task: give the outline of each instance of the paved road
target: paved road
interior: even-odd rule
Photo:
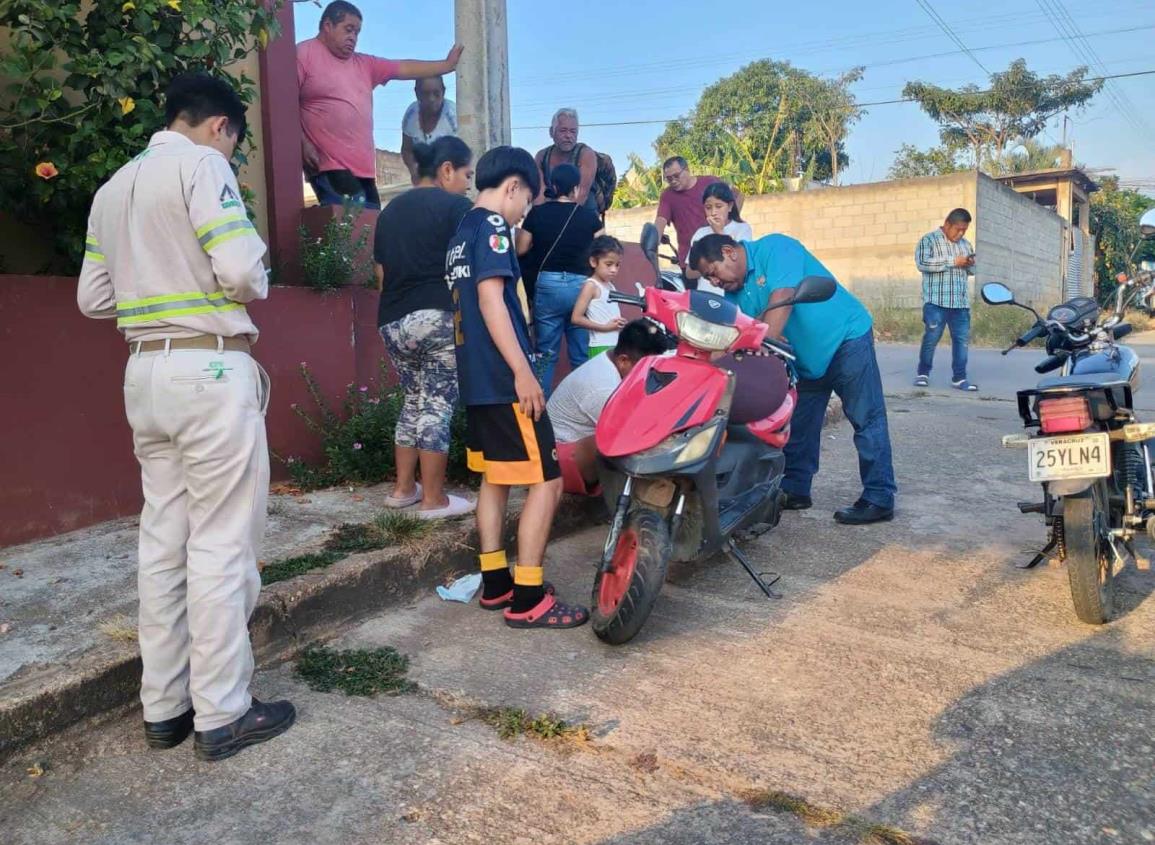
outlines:
[[[856,463],[846,424],[829,433],[814,511],[786,516],[779,530],[747,545],[760,566],[782,572],[783,601],[766,601],[735,563],[722,559],[674,569],[647,629],[628,647],[604,647],[588,632],[510,632],[492,614],[426,597],[345,631],[337,643],[347,647],[392,645],[410,655],[419,695],[359,700],[308,691],[285,665],[261,671],[254,685],[262,697],[290,695],[300,706],[300,722],[287,736],[214,767],[195,763],[189,746],[159,754],[144,749],[136,711],[70,733],[0,768],[0,840],[13,843],[473,843],[641,845],[857,843],[866,828],[814,830],[793,815],[753,809],[742,799],[752,790],[780,791],[945,845],[1087,845],[1155,842],[1155,573],[1125,573],[1120,619],[1095,630],[1073,620],[1063,570],[1044,567],[1026,574],[1011,566],[1044,539],[1039,520],[1018,515],[1011,503],[1031,494],[1021,453],[999,449],[997,437],[1015,423],[1011,404],[932,396],[890,400],[902,499],[899,518],[889,525],[854,530],[835,526],[829,513],[855,496]],[[505,741],[460,708],[468,703],[549,712],[590,725],[592,741],[557,745],[524,739]],[[551,577],[567,597],[587,595],[604,528],[594,527],[550,548]],[[25,772],[34,762],[46,770],[39,778]]]
[[[1035,385],[1041,377],[1033,369],[1044,356],[1041,349],[1032,348],[1015,351],[1006,356],[993,349],[970,349],[968,378],[982,389],[969,398],[1014,400],[1018,390]],[[918,351],[917,345],[885,343],[876,348],[887,394],[909,394],[917,389],[911,385],[917,371]],[[930,392],[938,394],[958,394],[950,388],[951,371],[949,341],[945,338],[937,350]],[[1128,345],[1140,356],[1143,373],[1155,373],[1155,333],[1148,332],[1127,338]],[[1155,382],[1136,395],[1137,409],[1155,413]]]

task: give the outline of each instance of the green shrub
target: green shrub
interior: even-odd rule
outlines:
[[[91,4],[72,0],[3,0],[0,4],[0,28],[11,34],[0,55],[0,76],[11,81],[0,95],[0,209],[53,238],[55,255],[47,271],[72,274],[78,270],[84,250],[88,212],[95,190],[117,169],[142,150],[153,132],[163,127],[163,92],[174,76],[188,70],[203,70],[230,80],[246,103],[256,96],[256,81],[228,70],[279,33],[275,15],[284,0],[103,0]]]
[[[394,433],[404,400],[403,390],[389,384],[390,375],[386,362],[382,359],[377,387],[348,385],[341,413],[331,410],[307,364],[302,364],[300,369],[316,409],[312,414],[294,405],[293,409],[311,430],[320,436],[325,456],[324,466],[314,466],[291,456],[286,462],[293,481],[305,490],[345,483],[378,483],[395,477]],[[466,465],[464,411],[458,407],[452,422],[448,474],[450,479],[459,482],[473,481]]]
[[[303,225],[300,229],[300,257],[303,275],[307,285],[318,291],[336,290],[357,280],[367,286],[375,286],[372,257],[367,248],[371,228],[358,225],[364,204],[346,199],[341,214],[328,220],[320,237],[313,236]]]

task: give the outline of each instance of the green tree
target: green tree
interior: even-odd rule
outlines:
[[[0,79],[11,80],[0,98],[0,209],[52,237],[57,257],[49,271],[73,273],[78,269],[84,249],[87,213],[94,192],[112,173],[142,148],[151,133],[163,127],[162,93],[173,77],[187,70],[204,70],[231,80],[247,103],[256,95],[255,81],[229,69],[278,33],[275,14],[282,0],[113,0],[90,3],[71,0],[0,0],[0,29],[7,29],[11,39],[0,55]]]
[[[750,64],[707,88],[687,119],[669,123],[655,145],[661,157],[677,154],[703,162],[729,162],[748,171],[745,176],[767,182],[811,173],[817,179],[830,180],[836,168],[844,167],[850,162],[843,149],[847,126],[860,115],[847,88],[858,76],[831,81],[828,92],[817,77],[786,62],[762,60]],[[818,118],[816,111],[837,108],[837,114]],[[773,156],[770,172],[763,167]],[[748,165],[739,164],[745,158]]]
[[[800,87],[800,95],[807,108],[806,121],[804,131],[808,144],[812,146],[821,145],[826,148],[831,174],[831,184],[838,185],[840,164],[843,149],[851,125],[861,119],[865,111],[858,106],[849,86],[862,79],[864,68],[857,67],[834,79],[807,79]]]
[[[649,166],[635,153],[630,153],[628,158],[629,166],[619,183],[615,192],[614,208],[631,208],[657,204],[664,186],[661,161]]]
[[[1133,252],[1136,261],[1155,258],[1155,246],[1148,242],[1142,243],[1136,254],[1136,246],[1141,244],[1138,221],[1143,212],[1155,206],[1155,199],[1133,190],[1120,188],[1118,177],[1108,176],[1100,179],[1100,190],[1091,195],[1091,228],[1096,240],[1096,253],[1095,268],[1100,292],[1114,289],[1116,274],[1130,272]]]
[[[992,160],[989,171],[991,175],[1008,175],[1026,173],[1056,168],[1060,167],[1066,149],[1060,144],[1050,145],[1042,144],[1036,139],[1024,139],[1019,143],[1008,147],[1004,154]]]
[[[955,147],[942,145],[923,150],[909,144],[903,144],[896,153],[896,157],[889,172],[890,179],[905,179],[944,175],[969,169],[963,158],[963,151]]]
[[[909,82],[904,88],[903,97],[917,101],[923,110],[940,125],[940,138],[947,149],[967,147],[971,150],[972,166],[980,170],[989,160],[1001,158],[1013,143],[1034,138],[1043,132],[1049,120],[1062,112],[1083,107],[1103,88],[1103,80],[1087,81],[1087,67],[1080,67],[1065,76],[1053,75],[1042,77],[1028,69],[1023,59],[1011,63],[1007,70],[992,74],[987,89],[972,84],[955,90],[920,81]]]

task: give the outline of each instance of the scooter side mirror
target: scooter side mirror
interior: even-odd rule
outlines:
[[[647,259],[655,268],[655,272],[660,274],[658,262],[659,234],[656,227],[651,223],[646,223],[642,228],[640,239],[640,245],[643,252]]]
[[[808,276],[803,279],[795,289],[795,293],[791,303],[800,304],[824,302],[832,298],[837,290],[837,284],[833,278],[822,276]]]
[[[982,285],[981,296],[985,304],[992,305],[1015,304],[1014,294],[1007,286],[1001,283],[993,282]]]
[[[1141,237],[1146,240],[1155,239],[1155,208],[1148,210],[1141,215],[1139,225]]]

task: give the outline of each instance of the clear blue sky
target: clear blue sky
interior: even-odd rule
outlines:
[[[949,86],[987,81],[984,72],[939,29],[915,0],[876,0],[870,3],[831,0],[815,5],[763,0],[735,0],[719,5],[681,0],[584,0],[559,4],[537,0],[508,0],[513,143],[535,150],[549,142],[544,126],[558,106],[577,107],[583,125],[581,140],[615,157],[620,173],[631,151],[653,160],[652,144],[664,124],[598,127],[586,124],[663,120],[687,114],[704,87],[757,58],[785,60],[812,72],[830,76],[855,65],[866,65],[865,77],[853,89],[861,102],[896,99],[907,80],[918,79]],[[965,3],[930,2],[982,64],[996,72],[1022,56],[1033,71],[1064,73],[1085,62],[1059,34],[1036,0]],[[1144,179],[1155,190],[1155,75],[1114,81],[1115,91],[1147,124],[1148,132],[1137,130],[1105,92],[1068,124],[1077,160],[1095,168],[1113,168],[1125,179]],[[1155,69],[1155,4],[1149,0],[1100,0],[1095,4],[1070,0],[1042,0],[1042,6],[1066,9],[1110,74]],[[421,6],[361,0],[366,17],[359,50],[392,58],[443,58],[453,40],[453,0],[434,0]],[[884,180],[895,150],[904,142],[926,147],[937,141],[936,125],[913,104],[875,105],[852,130],[847,147],[852,163],[843,183]],[[412,99],[412,84],[397,82],[378,90],[374,107],[377,146],[399,150],[401,116]],[[320,8],[299,2],[296,8],[297,41],[316,33]],[[1061,120],[1049,130],[1050,139],[1062,138]]]

